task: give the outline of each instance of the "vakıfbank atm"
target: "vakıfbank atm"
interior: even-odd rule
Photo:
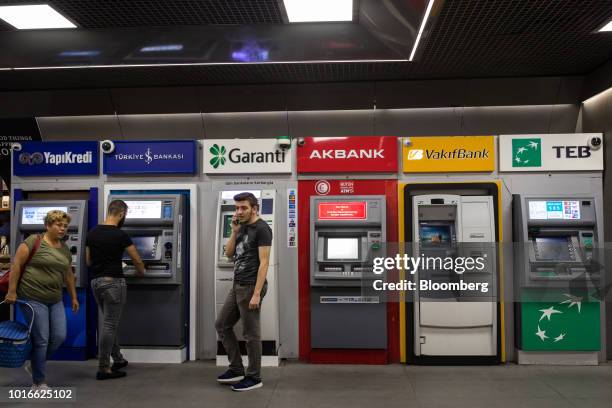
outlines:
[[[603,281],[603,260],[598,249],[601,245],[602,221],[597,216],[601,203],[593,195],[551,194],[525,195],[513,194],[513,213],[515,249],[517,253],[514,258],[516,287],[518,291],[519,300],[516,304],[516,340],[519,351],[518,363],[528,363],[542,361],[570,361],[572,356],[579,356],[579,361],[597,364],[599,351],[601,347],[600,299],[593,297]]]
[[[262,366],[278,366],[280,361],[279,356],[279,318],[277,280],[277,272],[278,262],[276,253],[277,241],[275,222],[276,190],[250,190],[245,191],[253,192],[259,203],[259,216],[271,227],[273,234],[273,238],[267,275],[268,289],[262,302],[261,317]],[[231,235],[231,221],[235,211],[234,196],[244,190],[219,192],[219,200],[217,212],[217,220],[215,254],[215,295],[216,315],[217,317],[233,284],[234,269],[234,261],[225,255],[225,246]],[[243,327],[240,320],[234,328],[237,337],[241,344],[241,351],[244,359],[248,359],[244,348]],[[217,365],[227,365],[226,353],[221,342],[217,340]]]
[[[123,230],[130,236],[144,263],[146,269],[144,277],[137,277],[129,254],[124,253],[124,272],[127,282],[127,302],[123,309],[119,335],[119,344],[129,349],[162,350],[181,351],[181,362],[187,359],[186,349],[188,336],[188,273],[187,256],[188,252],[186,223],[188,219],[184,195],[177,194],[110,194],[106,205],[116,199],[124,200],[129,207]]]
[[[387,348],[387,304],[378,296],[363,296],[362,287],[372,283],[378,276],[373,273],[373,257],[382,256],[382,245],[386,240],[386,197],[382,195],[357,196],[345,196],[310,196],[310,303],[311,345],[312,349],[345,349],[378,350]]]
[[[479,358],[486,361],[496,362],[498,351],[498,315],[496,299],[497,290],[496,229],[494,200],[490,195],[428,194],[412,196],[413,247],[412,256],[420,256],[423,263],[413,275],[416,286],[414,297],[413,327],[414,331],[413,352],[416,357],[431,358],[450,362],[449,356],[459,361],[463,358]],[[455,263],[453,268],[444,268],[439,260],[447,260],[472,259],[475,267],[467,269],[463,267],[467,262]]]

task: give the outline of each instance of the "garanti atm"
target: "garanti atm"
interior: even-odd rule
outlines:
[[[362,287],[367,287],[369,282],[380,277],[373,273],[373,258],[383,254],[382,243],[386,241],[386,196],[370,195],[372,196],[311,196],[310,201],[310,243],[311,345],[312,349],[387,349],[387,319],[386,302],[378,296],[363,296]]]
[[[129,254],[124,253],[124,272],[128,285],[127,302],[123,310],[119,334],[119,345],[134,349],[161,349],[180,350],[182,362],[187,358],[186,349],[186,341],[188,334],[187,304],[188,300],[188,266],[186,262],[188,250],[186,243],[187,235],[184,197],[180,194],[161,194],[157,195],[141,194],[120,194],[108,196],[108,204],[117,198],[125,201],[128,206],[128,212],[123,229],[131,238],[145,264],[146,271],[144,277],[137,277]]]
[[[258,199],[260,208],[259,215],[270,227],[273,232],[273,238],[267,275],[268,288],[262,304],[261,316],[262,366],[278,366],[280,361],[279,356],[279,316],[277,288],[277,270],[278,264],[276,252],[277,235],[275,225],[276,190],[249,190]],[[233,197],[244,190],[238,191],[219,191],[219,202],[217,214],[217,219],[215,255],[215,295],[216,315],[217,317],[229,292],[233,285],[234,267],[233,259],[228,258],[225,254],[225,246],[231,234],[231,221],[235,211],[235,207]],[[227,365],[226,353],[221,342],[217,340],[217,365]],[[240,320],[234,328],[238,341],[243,342],[243,329]],[[246,350],[242,350],[242,354],[246,360]]]
[[[495,242],[496,235],[494,201],[492,196],[475,196],[444,194],[414,195],[412,201],[413,227],[413,256],[419,256],[423,259],[443,259],[463,257],[485,259],[484,268],[469,270],[443,269],[441,264],[427,262],[427,267],[421,266],[413,276],[417,284],[414,296],[414,354],[417,359],[438,359],[445,362],[460,361],[469,362],[474,359],[494,363],[498,354],[498,327],[496,295],[497,269]],[[473,288],[461,289],[461,281],[465,284],[486,284],[487,292]],[[432,282],[425,290],[421,288],[419,281]]]
[[[600,300],[592,296],[601,285],[603,269],[598,249],[601,242],[602,221],[597,217],[599,203],[594,196],[528,195],[514,194],[513,200],[514,236],[516,257],[514,257],[515,277],[518,298],[516,314],[516,339],[519,352],[519,363],[537,363],[542,359],[550,362],[554,357],[561,363],[575,357],[582,363],[598,364],[597,354],[600,349]]]

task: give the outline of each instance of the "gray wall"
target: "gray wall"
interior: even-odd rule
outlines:
[[[583,105],[581,110],[579,126],[584,132],[603,132],[606,143],[604,145],[605,152],[604,161],[605,165],[604,169],[604,212],[607,216],[604,219],[604,232],[607,237],[611,237],[612,231],[612,193],[610,186],[610,180],[612,180],[612,169],[610,165],[612,162],[612,89],[610,89],[586,101]],[[607,295],[606,308],[606,333],[612,333],[612,304]],[[608,360],[612,359],[612,336],[608,336],[607,351],[608,349]],[[607,282],[612,282],[612,268],[607,268]]]

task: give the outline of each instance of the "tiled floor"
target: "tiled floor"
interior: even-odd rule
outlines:
[[[86,362],[51,362],[48,369],[50,386],[76,387],[77,401],[73,406],[91,407],[238,408],[296,408],[300,407],[315,408],[392,408],[396,407],[459,408],[549,408],[608,408],[612,407],[612,365],[608,364],[597,367],[543,367],[510,365],[487,367],[432,367],[395,365],[383,366],[309,365],[290,361],[279,368],[264,368],[264,388],[246,393],[232,392],[229,387],[216,384],[215,376],[222,371],[210,362],[198,362],[179,365],[157,365],[133,364],[128,369],[128,378],[101,382],[94,379],[96,361]],[[21,369],[0,369],[0,389],[6,393],[8,387],[29,386],[27,374]],[[36,402],[16,404],[6,402],[3,406],[61,407],[69,404]]]

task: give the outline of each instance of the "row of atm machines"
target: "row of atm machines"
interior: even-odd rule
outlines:
[[[594,195],[513,195],[513,244],[501,246],[500,203],[501,192],[498,183],[466,183],[446,186],[407,185],[404,190],[404,228],[405,252],[414,256],[452,258],[465,257],[484,257],[484,268],[459,274],[439,268],[420,268],[409,278],[417,282],[416,290],[407,295],[406,332],[407,362],[428,364],[464,363],[493,364],[501,361],[503,313],[500,300],[500,271],[502,254],[513,258],[515,282],[515,336],[519,362],[550,363],[553,352],[584,352],[596,361],[600,345],[600,298],[593,298],[592,293],[603,284],[603,258],[596,249],[601,246],[602,221],[596,210],[601,204]],[[310,200],[310,310],[311,348],[316,349],[384,349],[387,345],[387,320],[383,295],[366,290],[379,275],[373,274],[373,257],[390,255],[380,245],[386,241],[385,196],[312,196]],[[419,280],[426,280],[435,284],[464,283],[486,283],[488,291],[452,289],[420,289]],[[553,319],[542,318],[542,311],[553,307]],[[564,320],[556,327],[548,323],[562,315]]]
[[[470,362],[470,357],[494,363],[500,359],[499,249],[499,190],[473,194],[473,186],[465,193],[446,194],[405,191],[405,241],[413,244],[407,250],[422,256],[485,256],[488,260],[485,270],[458,275],[452,271],[431,269],[417,271],[412,278],[441,283],[455,282],[460,278],[469,282],[487,282],[490,290],[487,296],[473,292],[457,290],[439,291],[416,290],[411,300],[406,327],[410,354],[415,361]],[[600,349],[600,304],[589,294],[603,283],[602,258],[597,250],[601,242],[602,221],[595,210],[602,204],[593,196],[513,195],[514,276],[519,298],[516,302],[516,336],[519,358],[529,362],[530,353],[577,350],[594,354]],[[314,349],[381,349],[387,346],[387,322],[385,304],[375,296],[363,296],[364,283],[377,278],[372,272],[373,257],[385,255],[382,247],[386,240],[385,196],[311,196],[310,242],[311,344]],[[129,210],[124,229],[129,234],[146,264],[146,275],[142,278],[136,277],[129,258],[125,257],[129,294],[122,321],[119,341],[124,347],[185,349],[188,336],[188,258],[187,254],[188,204],[182,194],[117,194],[109,195],[107,203],[118,197],[127,202]],[[14,243],[44,230],[43,217],[51,209],[62,209],[73,217],[66,236],[79,288],[88,284],[84,255],[88,208],[85,200],[59,201],[21,201],[16,204],[16,222],[12,238]],[[230,223],[234,211],[233,196],[237,191],[219,192],[215,252],[215,303],[218,312],[233,282],[233,262],[224,255],[225,244],[231,232]],[[278,365],[280,345],[277,288],[278,248],[273,244],[268,280],[269,288],[262,310],[262,339],[264,343],[264,365]],[[253,191],[260,201],[260,216],[270,225],[276,237],[275,206],[276,194],[274,190]],[[542,327],[552,319],[541,321],[541,310],[552,307],[565,316],[564,327]],[[348,205],[359,217],[344,217],[335,210]],[[217,363],[225,365],[223,348],[219,341],[217,349]],[[241,340],[239,324],[236,331]]]
[[[129,209],[123,229],[131,238],[145,264],[146,270],[144,277],[137,277],[129,255],[124,254],[124,271],[128,285],[128,300],[123,310],[118,342],[127,349],[127,358],[136,361],[144,359],[143,353],[154,351],[177,351],[181,356],[176,359],[183,362],[187,354],[188,324],[188,223],[188,206],[184,194],[125,194],[118,192],[107,197],[106,204],[115,199],[123,199],[127,204]],[[44,232],[44,218],[49,210],[61,210],[72,216],[65,239],[72,255],[72,264],[79,292],[87,293],[89,284],[85,255],[88,212],[87,200],[26,200],[17,202],[15,208],[16,219],[12,233],[12,242],[20,242],[30,235]],[[83,321],[96,319],[95,313],[74,318],[71,311],[67,310],[69,335],[68,346],[82,351],[77,354],[86,359],[87,328]],[[85,296],[79,301],[83,304],[91,297]]]

